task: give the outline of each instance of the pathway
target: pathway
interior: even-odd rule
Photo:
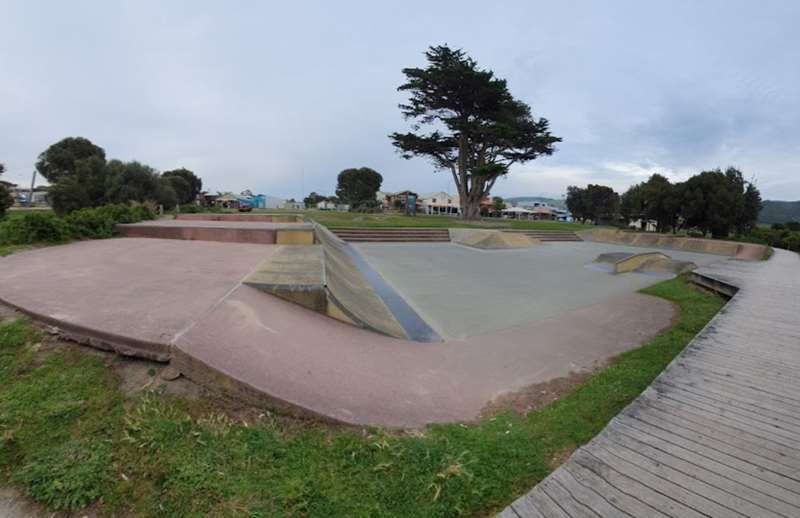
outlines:
[[[506,518],[531,517],[744,517],[800,517],[800,256],[778,249],[771,260],[759,262],[728,261],[701,268],[696,272],[707,278],[740,288],[737,294],[643,394],[614,419],[595,439],[574,453],[568,461],[499,515]]]

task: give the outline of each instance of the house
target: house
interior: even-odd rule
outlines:
[[[317,203],[316,209],[320,210],[324,210],[339,211],[345,212],[350,210],[350,204],[337,204],[331,201],[321,201]]]
[[[418,200],[419,211],[424,214],[431,215],[449,215],[458,216],[461,212],[459,197],[456,195],[451,195],[443,191],[424,195]]]
[[[34,187],[32,195],[32,203],[29,203],[29,198],[31,195],[31,191],[29,187],[21,187],[16,184],[4,181],[0,181],[0,183],[7,186],[15,205],[20,206],[48,206],[49,204],[48,198],[49,186],[38,186]]]
[[[382,201],[382,206],[384,210],[401,210],[406,212],[407,210],[408,201],[410,197],[415,200],[415,209],[419,198],[418,194],[409,190],[405,190],[394,193],[384,193],[384,198]]]
[[[281,208],[285,209],[294,210],[303,210],[306,208],[304,202],[300,201],[300,202],[293,200],[289,200],[284,202]]]

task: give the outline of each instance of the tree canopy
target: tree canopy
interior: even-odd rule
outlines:
[[[741,235],[749,232],[755,227],[762,204],[760,193],[754,184],[745,180],[741,172],[732,167],[724,171],[718,169],[702,172],[691,177],[685,182],[673,184],[664,176],[655,173],[645,182],[631,186],[621,197],[620,216],[627,221],[635,220],[640,218],[644,221],[655,221],[659,232],[684,229],[696,229],[705,234],[710,233],[715,238],[726,238],[733,232]]]
[[[36,165],[37,169],[51,184],[48,196],[55,211],[61,215],[86,207],[95,207],[109,203],[122,203],[151,201],[170,208],[180,203],[190,203],[202,189],[202,180],[191,171],[183,168],[160,174],[153,168],[137,161],[125,162],[114,159],[107,162],[104,150],[83,137],[68,137],[50,146],[40,155]]]
[[[340,172],[337,178],[336,196],[340,199],[354,207],[362,205],[374,205],[376,201],[376,193],[380,189],[383,178],[379,173],[368,167],[363,167],[359,168],[352,168],[346,169]]]
[[[84,137],[67,137],[49,147],[39,155],[35,170],[51,183],[56,183],[61,177],[76,174],[77,166],[79,161],[97,157],[105,162],[105,151]]]
[[[480,202],[489,194],[497,179],[508,174],[511,166],[516,163],[523,163],[554,152],[554,144],[562,140],[550,134],[548,119],[533,117],[530,107],[512,96],[508,89],[506,81],[495,77],[492,71],[483,69],[462,51],[444,45],[429,48],[425,55],[429,65],[425,68],[403,68],[406,81],[397,90],[411,94],[408,102],[399,106],[405,118],[413,121],[414,132],[390,134],[391,141],[404,158],[423,157],[430,159],[436,169],[450,171],[458,190],[463,216],[470,219],[479,217]],[[429,131],[422,131],[421,127],[428,127]]]
[[[182,204],[190,203],[196,200],[202,189],[203,184],[202,179],[195,175],[192,171],[185,168],[180,168],[162,173],[162,177],[168,179],[178,198],[178,202]]]
[[[10,192],[8,188],[4,183],[0,182],[0,218],[4,215],[6,211],[13,203],[13,199]],[[5,165],[2,163],[0,163],[0,180],[5,170]]]
[[[590,184],[585,188],[574,186],[568,186],[567,191],[566,204],[568,209],[574,217],[582,222],[591,221],[597,224],[604,222],[611,222],[616,219],[620,205],[619,195],[610,187],[596,184]]]

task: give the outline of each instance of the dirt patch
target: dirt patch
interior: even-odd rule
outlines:
[[[587,381],[596,370],[600,369],[603,365],[598,365],[591,369],[585,369],[571,373],[567,376],[557,378],[544,382],[533,384],[525,387],[518,391],[502,394],[486,405],[481,412],[480,418],[493,416],[510,411],[524,416],[530,412],[538,410],[573,392]]]
[[[574,452],[574,449],[568,449],[557,453],[551,457],[548,461],[548,466],[552,472],[553,471],[566,462],[569,458]]]

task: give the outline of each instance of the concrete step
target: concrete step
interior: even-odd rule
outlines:
[[[422,228],[339,228],[337,229],[331,229],[333,233],[343,240],[350,242],[449,242],[450,238],[448,229],[435,228],[430,229]]]
[[[527,230],[506,230],[506,232],[522,233],[536,239],[545,242],[579,242],[583,240],[574,232],[562,231],[549,231]]]

